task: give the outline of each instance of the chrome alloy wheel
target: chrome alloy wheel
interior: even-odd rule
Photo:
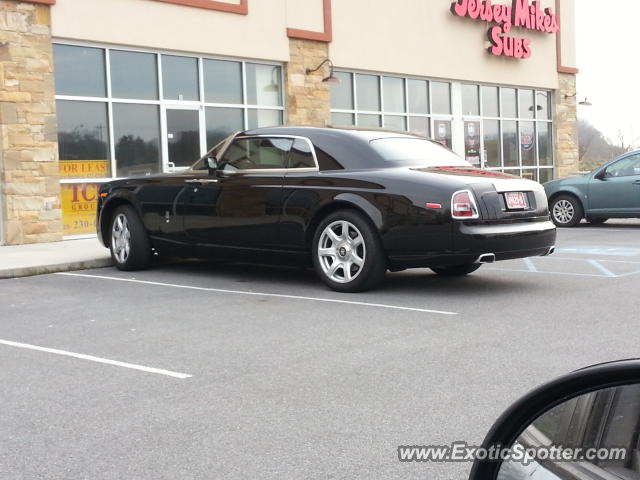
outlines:
[[[575,213],[575,209],[571,202],[563,199],[555,203],[553,209],[553,216],[558,222],[562,224],[566,224],[572,221],[574,217]]]
[[[125,263],[129,256],[131,248],[131,235],[126,215],[120,212],[113,221],[112,227],[111,244],[114,255],[118,263]]]
[[[337,283],[348,283],[355,279],[361,272],[364,266],[366,257],[366,248],[362,234],[353,224],[347,221],[341,220],[329,224],[323,231],[319,239],[317,255],[323,272],[328,278]]]

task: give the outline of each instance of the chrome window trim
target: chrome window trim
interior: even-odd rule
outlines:
[[[220,173],[233,175],[249,173],[253,174],[258,173],[285,173],[304,173],[319,172],[319,166],[314,145],[309,138],[297,135],[275,134],[240,135],[242,132],[238,132],[230,137],[228,142],[221,153],[221,158],[223,158],[231,144],[236,140],[263,138],[283,138],[295,140],[304,140],[310,148],[315,165],[315,167],[299,168],[265,169],[250,169],[234,171],[223,171]]]

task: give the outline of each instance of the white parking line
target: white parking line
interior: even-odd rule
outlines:
[[[605,276],[613,278],[618,276],[602,265],[597,261],[595,260],[589,260],[588,262],[597,269],[602,272]]]
[[[327,298],[300,296],[258,292],[233,290],[183,285],[123,278],[75,273],[57,273],[56,275],[70,276],[117,281],[184,289],[241,295],[279,298],[330,303],[356,305],[360,306],[391,309],[396,310],[445,315],[458,315],[454,312],[416,308],[393,305],[344,300]]]
[[[103,358],[62,350],[44,347],[12,341],[0,339],[0,344],[13,347],[38,351],[65,356],[71,357],[84,360],[126,368],[142,371],[144,372],[158,374],[180,379],[184,379],[192,377],[192,375],[160,369]]]

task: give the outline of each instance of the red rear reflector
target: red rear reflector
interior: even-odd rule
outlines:
[[[426,206],[427,208],[432,209],[441,209],[442,207],[442,205],[437,203],[427,203]]]
[[[455,192],[452,198],[452,218],[470,219],[474,219],[479,217],[475,201],[472,193],[467,190]]]
[[[108,196],[108,194],[106,193],[102,193],[101,192],[100,197],[104,197],[103,198]]]

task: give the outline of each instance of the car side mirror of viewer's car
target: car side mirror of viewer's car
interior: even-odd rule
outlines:
[[[219,163],[216,157],[207,157],[206,161],[208,170],[210,176],[216,175],[216,173],[219,167]]]
[[[597,365],[574,372],[542,385],[513,404],[495,423],[475,455],[470,480],[575,480],[616,479],[633,480],[640,479],[640,360],[636,359]]]

